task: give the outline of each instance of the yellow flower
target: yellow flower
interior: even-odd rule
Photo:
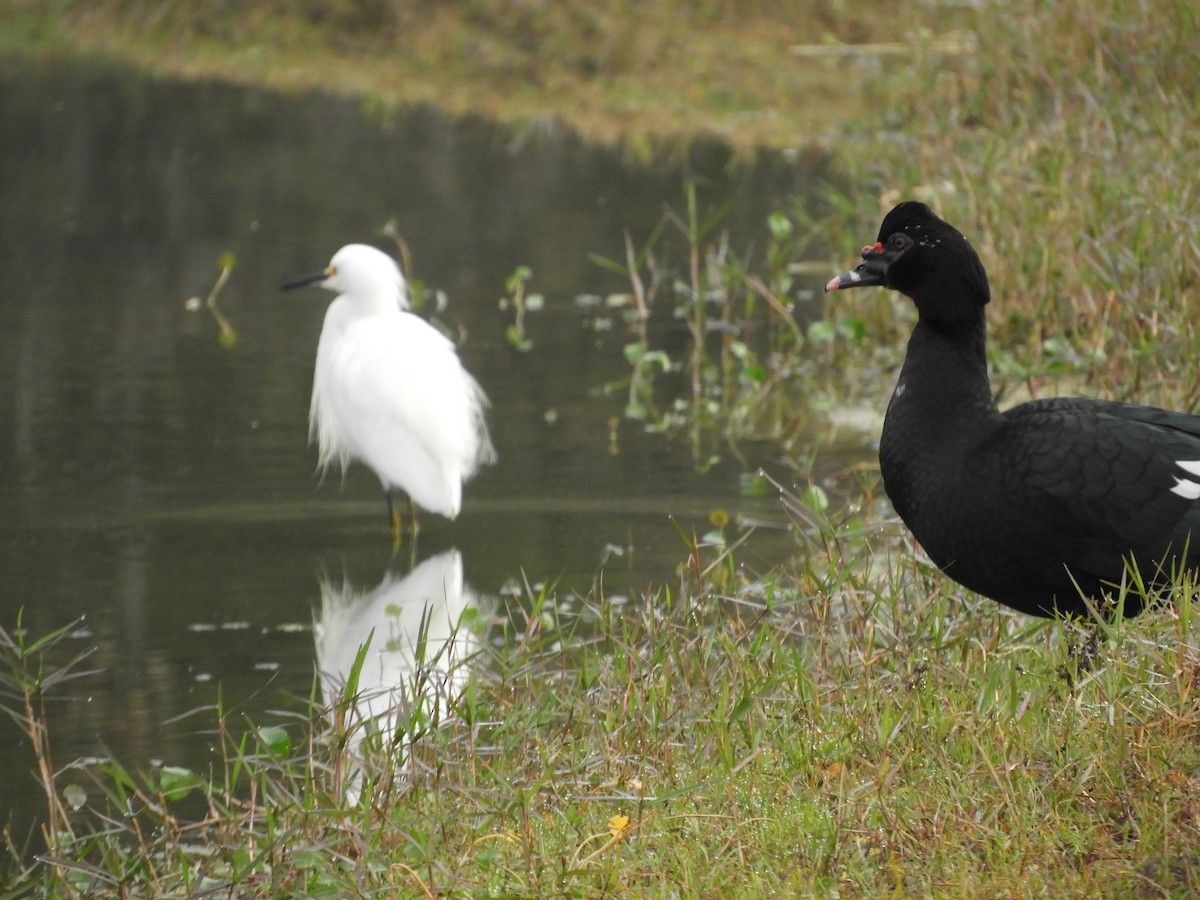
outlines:
[[[608,822],[608,828],[614,838],[621,838],[628,831],[631,825],[631,821],[630,817],[623,815],[613,815]]]

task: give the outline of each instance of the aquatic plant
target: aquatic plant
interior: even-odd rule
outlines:
[[[203,307],[207,309],[217,324],[219,331],[218,339],[223,346],[230,347],[237,343],[238,336],[235,328],[221,310],[218,303],[218,297],[228,281],[237,261],[234,253],[226,252],[221,254],[217,261],[219,270],[217,280],[204,301],[197,297],[190,298],[184,306],[190,311],[197,311]]]
[[[765,223],[765,250],[758,260],[753,240],[740,255],[722,224],[725,207],[702,211],[698,188],[685,182],[683,213],[668,209],[638,250],[627,235],[624,261],[591,255],[594,263],[629,280],[626,322],[629,339],[623,351],[631,367],[625,416],[651,430],[686,435],[696,467],[704,469],[726,453],[740,454],[739,445],[759,441],[788,445],[812,424],[798,412],[824,406],[849,405],[855,393],[839,382],[846,369],[843,357],[863,347],[868,332],[865,320],[854,306],[838,310],[820,305],[813,265],[804,261],[819,231],[811,218],[798,228],[789,215],[776,211]]]

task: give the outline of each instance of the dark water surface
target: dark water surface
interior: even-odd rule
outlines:
[[[0,319],[0,412],[6,428],[0,451],[0,622],[11,631],[23,607],[23,625],[34,638],[83,615],[86,624],[71,646],[97,648],[88,665],[103,668],[51,711],[57,764],[108,752],[133,768],[154,760],[206,769],[212,717],[174,718],[217,700],[266,724],[281,710],[300,711],[315,682],[313,610],[322,608],[322,575],[350,593],[384,595],[408,570],[392,558],[378,482],[365,468],[318,485],[306,422],[315,346],[330,293],[316,290],[279,294],[281,280],[319,268],[344,242],[373,241],[390,218],[408,241],[417,277],[450,297],[441,320],[466,333],[461,356],[494,401],[490,419],[501,461],[468,486],[457,523],[426,515],[417,556],[462,577],[472,596],[493,597],[515,582],[557,580],[560,595],[586,594],[600,572],[607,592],[632,594],[669,579],[686,552],[671,520],[702,531],[714,506],[782,522],[775,499],[743,500],[738,483],[747,466],[730,459],[699,475],[687,446],[621,421],[617,453],[610,452],[610,420],[622,414],[626,396],[597,390],[628,372],[621,321],[600,332],[575,297],[628,289],[625,282],[587,260],[589,251],[619,259],[625,229],[645,241],[668,204],[682,209],[682,167],[638,168],[559,133],[516,140],[481,122],[447,120],[428,110],[379,120],[351,101],[323,96],[285,96],[215,84],[184,84],[102,69],[0,64],[0,253],[5,277]],[[765,216],[803,194],[812,175],[797,163],[774,158],[732,172],[720,147],[698,147],[685,165],[707,205],[729,202],[728,229],[766,242]],[[0,804],[25,823],[38,805],[28,745],[6,719],[0,726]],[[504,340],[511,313],[497,308],[505,279],[519,263],[530,267],[547,308],[528,317],[533,352],[518,354]],[[212,318],[184,310],[185,298],[208,293],[224,250],[239,260],[220,302],[240,334],[235,347],[221,347]],[[759,545],[767,558],[795,543],[778,533]]]

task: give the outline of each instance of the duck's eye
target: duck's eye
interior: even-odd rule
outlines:
[[[889,249],[901,251],[906,249],[912,245],[914,241],[905,234],[899,232],[892,234],[888,241]]]

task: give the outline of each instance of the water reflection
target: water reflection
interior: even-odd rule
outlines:
[[[369,734],[378,734],[385,744],[397,743],[402,749],[417,732],[439,725],[470,675],[470,662],[482,646],[480,618],[464,616],[469,611],[481,612],[479,597],[464,583],[462,558],[456,548],[423,560],[403,577],[389,572],[374,590],[358,590],[345,579],[339,584],[324,578],[321,582],[321,605],[313,621],[316,657],[324,702],[349,737],[348,750],[354,769],[345,788],[348,798],[357,803],[361,780],[359,747]]]

